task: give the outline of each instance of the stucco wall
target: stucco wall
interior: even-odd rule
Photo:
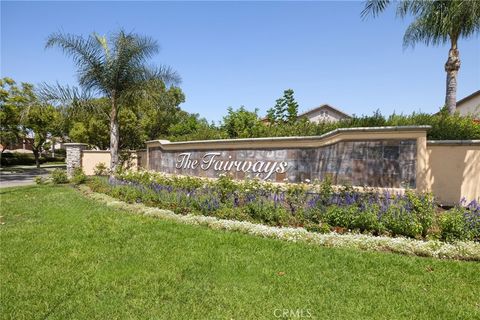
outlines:
[[[110,164],[110,151],[85,150],[84,150],[82,154],[82,167],[86,175],[94,175],[94,170],[96,165],[103,162],[106,166],[108,168]]]
[[[94,170],[96,165],[102,162],[109,168],[110,164],[110,151],[98,150],[84,150],[82,153],[82,167],[86,175],[94,175]],[[140,167],[146,168],[146,151],[130,152],[130,162],[124,165],[130,169],[136,170]]]
[[[447,205],[455,204],[464,196],[468,201],[476,199],[480,201],[480,141],[467,143],[466,142],[443,141],[445,142],[431,142],[427,143],[426,163],[427,163],[425,179],[428,189],[432,191],[440,203]]]
[[[462,115],[472,114],[475,118],[480,119],[480,95],[477,95],[457,105],[457,111]]]

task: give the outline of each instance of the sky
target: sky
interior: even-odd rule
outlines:
[[[287,88],[293,89],[302,112],[326,103],[354,115],[370,114],[379,109],[383,114],[408,113],[413,111],[436,112],[444,104],[446,75],[444,69],[449,46],[428,47],[422,44],[403,50],[402,38],[409,21],[395,18],[393,8],[375,19],[361,20],[360,13],[364,4],[359,1],[298,2],[88,2],[1,1],[1,77],[9,76],[18,82],[77,84],[75,69],[71,58],[64,56],[59,49],[44,49],[47,36],[57,31],[87,36],[93,32],[106,35],[121,29],[152,37],[161,45],[161,51],[151,60],[152,64],[169,65],[179,73],[183,80],[180,86],[186,95],[186,102],[180,106],[186,111],[199,114],[210,121],[220,121],[230,107],[237,108],[243,105],[250,110],[258,109],[262,117]],[[478,36],[459,42],[462,64],[458,79],[458,99],[480,89],[480,44]]]

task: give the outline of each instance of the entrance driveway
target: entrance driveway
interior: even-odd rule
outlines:
[[[59,168],[65,169],[67,167],[64,165],[42,165],[41,168],[37,168],[34,166],[22,166],[2,167],[0,171],[0,188],[5,187],[22,186],[27,185],[34,184],[34,178],[37,176],[47,177],[54,169]]]

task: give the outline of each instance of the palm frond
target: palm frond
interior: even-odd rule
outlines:
[[[67,55],[72,56],[77,66],[77,74],[82,92],[75,88],[56,86],[42,86],[43,96],[58,99],[64,103],[78,103],[84,100],[78,98],[82,93],[97,94],[110,98],[125,100],[122,96],[131,94],[136,90],[141,93],[145,91],[143,87],[147,81],[160,80],[167,84],[179,84],[181,79],[177,72],[168,66],[150,67],[146,63],[151,57],[159,51],[158,43],[151,38],[121,30],[107,38],[94,33],[86,39],[78,36],[57,34],[53,34],[47,42],[46,47],[59,46]]]
[[[105,110],[99,110],[97,106],[94,102],[94,97],[90,91],[81,91],[78,87],[72,86],[62,86],[57,82],[54,86],[46,83],[42,83],[37,87],[36,93],[42,103],[50,104],[62,109],[72,111],[74,114],[76,110],[80,111],[99,112],[103,113]]]
[[[428,19],[423,18],[419,18],[410,24],[405,32],[403,39],[403,45],[404,49],[410,47],[414,47],[416,43],[422,42],[426,44],[427,46],[431,44],[436,45],[448,41],[448,35],[441,36],[443,35],[432,32]]]
[[[70,34],[54,33],[47,38],[45,48],[50,48],[56,46],[60,47],[65,54],[73,58],[75,64],[80,67],[84,67],[86,64],[90,66],[97,64],[102,60],[102,54],[100,46],[90,37],[87,40],[80,36]]]
[[[371,15],[374,17],[376,17],[386,9],[391,2],[391,0],[366,0],[364,8],[361,13],[361,17],[364,19]]]
[[[145,71],[145,76],[147,80],[157,79],[162,81],[167,85],[179,85],[182,81],[181,76],[174,70],[171,67],[163,65],[159,65],[161,66],[146,68]]]
[[[396,13],[398,17],[404,18],[409,15],[417,16],[422,14],[426,11],[428,11],[429,6],[434,2],[431,0],[402,0],[404,1],[399,1],[397,6]]]
[[[72,57],[77,67],[77,74],[80,86],[81,86],[87,91],[93,90],[102,91],[103,84],[102,80],[104,61],[104,57],[101,44],[96,39],[94,36],[90,36],[86,39],[80,36],[68,34],[55,33],[49,36],[45,47],[50,48],[56,46],[60,48],[68,56]]]

